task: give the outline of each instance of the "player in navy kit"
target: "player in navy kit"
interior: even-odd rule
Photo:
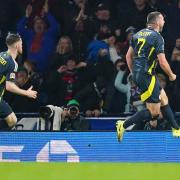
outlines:
[[[180,129],[174,118],[173,113],[168,103],[168,99],[164,90],[160,86],[160,84],[156,76],[155,71],[158,62],[163,71],[166,73],[170,81],[176,80],[176,75],[172,71],[166,59],[164,52],[164,40],[160,33],[162,31],[164,24],[164,19],[163,15],[159,12],[150,12],[147,18],[147,28],[141,30],[134,35],[127,53],[126,58],[129,69],[133,76],[133,79],[135,83],[139,88],[141,92],[141,100],[146,103],[146,109],[138,112],[130,118],[125,121],[117,121],[116,127],[117,129],[118,140],[121,141],[125,130],[127,127],[140,121],[148,121],[157,119],[161,111],[164,118],[168,120],[171,124],[173,132],[173,136],[180,136]]]
[[[0,115],[4,115],[4,119],[0,121],[0,130],[4,129],[8,129],[13,128],[17,121],[17,119],[14,113],[8,103],[7,103],[3,100],[3,96],[5,89],[11,92],[31,98],[36,98],[37,96],[37,92],[31,89],[33,88],[31,86],[28,90],[24,90],[18,87],[14,82],[15,78],[15,74],[17,71],[18,65],[16,61],[15,60],[18,55],[18,54],[22,54],[22,40],[19,34],[15,34],[9,33],[6,38],[6,44],[8,48],[9,49],[5,52],[1,52],[0,55]]]

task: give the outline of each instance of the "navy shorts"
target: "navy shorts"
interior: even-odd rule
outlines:
[[[135,83],[139,88],[141,93],[140,98],[141,96],[141,101],[151,103],[159,103],[160,101],[160,93],[161,89],[159,81],[155,75],[151,75],[138,72],[138,73],[133,74],[133,79]]]
[[[7,103],[3,100],[1,100],[0,103],[0,115],[4,115],[2,117],[4,118],[11,114],[13,112],[11,108],[8,103]]]

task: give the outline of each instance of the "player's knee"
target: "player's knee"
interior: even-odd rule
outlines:
[[[161,100],[161,106],[164,106],[168,104],[168,97],[166,95],[162,97]]]
[[[152,120],[157,120],[160,114],[160,112],[156,111],[158,112],[154,112],[150,115],[152,115]]]
[[[10,119],[8,123],[9,127],[11,127],[15,126],[16,122],[17,124],[17,119],[18,118],[14,117]]]
[[[6,120],[6,121],[9,127],[13,127],[17,122],[17,117],[14,115],[9,116]]]
[[[161,99],[160,97],[161,101],[160,99],[161,103],[161,106],[164,106],[168,104],[168,98],[164,90],[162,90],[160,95]]]

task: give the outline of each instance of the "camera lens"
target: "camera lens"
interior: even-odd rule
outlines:
[[[44,118],[50,118],[52,111],[49,107],[40,107],[40,108],[39,112],[41,117]]]
[[[69,108],[69,111],[71,115],[76,115],[77,114],[79,109],[75,106],[73,106]]]
[[[124,64],[120,66],[120,68],[122,71],[126,70],[126,64]]]

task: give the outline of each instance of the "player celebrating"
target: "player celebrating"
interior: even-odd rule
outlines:
[[[133,76],[133,80],[139,88],[141,92],[141,100],[146,102],[146,109],[138,112],[134,115],[125,121],[117,121],[116,127],[117,131],[118,140],[120,141],[122,140],[125,129],[131,125],[140,121],[149,121],[155,119],[157,119],[159,115],[161,110],[163,117],[168,120],[171,124],[173,133],[173,136],[180,136],[180,131],[179,126],[176,122],[174,118],[173,113],[168,103],[168,99],[164,90],[160,86],[159,82],[155,74],[155,70],[158,60],[160,65],[160,66],[164,72],[168,75],[170,81],[174,81],[176,79],[176,75],[172,71],[166,59],[164,52],[164,40],[162,36],[158,33],[161,32],[165,23],[163,15],[159,12],[150,12],[147,17],[147,28],[141,30],[134,35],[126,56],[126,58],[129,69]]]
[[[22,54],[22,40],[19,34],[15,34],[9,33],[6,38],[6,44],[8,48],[9,49],[5,52],[1,52],[0,55],[0,115],[3,114],[5,118],[4,119],[6,120],[0,120],[0,130],[12,128],[16,123],[17,119],[14,113],[9,105],[3,100],[3,96],[5,89],[6,89],[11,92],[31,98],[36,98],[37,96],[37,92],[31,89],[33,88],[31,87],[27,90],[20,89],[13,81],[15,80],[15,74],[17,71],[18,65],[15,60],[18,55],[18,54]]]

